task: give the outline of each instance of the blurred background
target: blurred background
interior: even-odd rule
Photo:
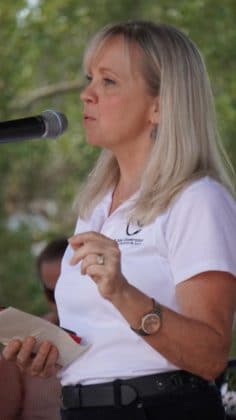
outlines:
[[[79,95],[85,81],[81,66],[83,50],[90,36],[100,27],[111,22],[137,18],[169,23],[177,26],[190,36],[200,48],[206,61],[215,97],[220,132],[227,150],[236,168],[236,47],[236,0],[85,0],[9,0],[0,4],[0,121],[36,115],[47,109],[54,109],[66,114],[69,122],[69,129],[57,140],[36,140],[0,145],[0,306],[12,306],[40,315],[45,309],[44,297],[41,292],[35,269],[35,257],[49,240],[61,235],[70,236],[73,232],[77,212],[71,207],[80,185],[100,151],[85,144],[81,122],[81,107]]]

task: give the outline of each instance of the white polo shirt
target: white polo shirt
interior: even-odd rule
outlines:
[[[118,242],[121,252],[121,265],[123,274],[130,283],[162,304],[178,312],[175,290],[177,284],[201,272],[212,270],[226,271],[236,275],[236,203],[224,187],[207,176],[194,182],[181,193],[175,203],[152,223],[143,227],[127,223],[127,209],[130,204],[130,199],[108,216],[113,192],[109,192],[95,209],[90,220],[78,220],[75,233],[90,231],[100,232]],[[130,329],[129,325],[116,308],[108,301],[101,297],[95,284],[89,276],[80,274],[80,263],[75,266],[68,265],[73,252],[68,245],[62,264],[62,271],[56,287],[56,298],[61,326],[74,331],[82,338],[83,342],[90,345],[89,350],[59,373],[62,385],[96,383],[178,369]]]

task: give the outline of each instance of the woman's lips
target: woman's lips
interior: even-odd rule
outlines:
[[[84,120],[87,121],[94,121],[97,119],[92,116],[87,114],[86,114],[84,114]]]

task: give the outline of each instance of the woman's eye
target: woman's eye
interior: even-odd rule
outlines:
[[[116,84],[115,80],[108,78],[103,78],[102,81],[105,86],[114,85]],[[86,84],[86,85],[90,84],[93,80],[93,77],[91,75],[87,74],[86,76],[85,74]]]
[[[105,78],[103,80],[105,85],[114,85],[116,83],[113,79]]]
[[[85,76],[85,77],[87,84],[91,82],[92,80],[92,76],[88,75]]]

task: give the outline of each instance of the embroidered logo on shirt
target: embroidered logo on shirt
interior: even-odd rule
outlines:
[[[138,234],[142,229],[142,227],[140,223],[138,221],[136,226],[130,223],[127,224],[126,231],[127,236],[132,236]]]
[[[116,240],[119,246],[120,245],[136,245],[134,246],[140,245],[142,244],[144,240],[143,239],[131,238],[127,238],[123,239],[118,239]]]
[[[139,246],[143,243],[144,239],[142,238],[135,238],[132,236],[136,235],[142,231],[142,227],[140,223],[138,221],[137,224],[134,224],[128,223],[126,227],[126,235],[129,237],[123,238],[125,239],[121,238],[117,239],[117,243],[120,245],[130,245]]]

